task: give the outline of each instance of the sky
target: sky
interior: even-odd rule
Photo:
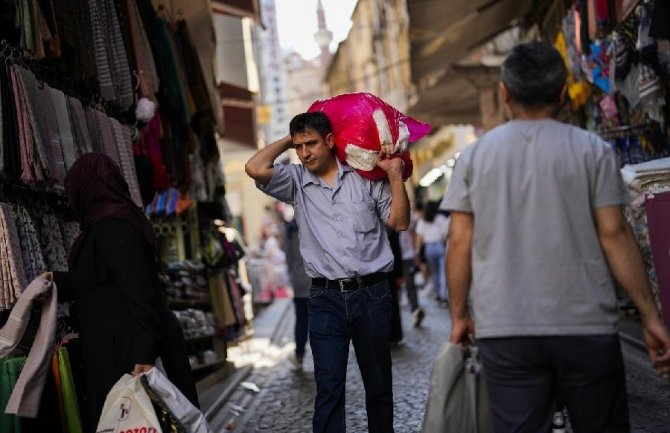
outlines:
[[[282,48],[288,51],[295,50],[307,59],[316,57],[319,53],[319,49],[314,40],[313,36],[318,27],[316,9],[318,0],[275,0],[279,41]],[[326,15],[326,25],[333,33],[333,41],[331,45],[331,51],[335,50],[339,42],[346,38],[351,24],[351,15],[357,0],[322,0]]]

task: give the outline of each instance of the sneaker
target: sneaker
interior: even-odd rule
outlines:
[[[291,365],[293,370],[300,371],[304,370],[303,369],[303,357],[299,356],[293,352],[289,355],[288,359]]]
[[[422,308],[418,308],[413,311],[412,315],[414,327],[419,327],[421,324],[425,316],[425,312]]]

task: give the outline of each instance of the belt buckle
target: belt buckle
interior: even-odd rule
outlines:
[[[347,293],[352,292],[358,289],[358,287],[353,289],[346,288],[345,285],[353,281],[357,281],[359,279],[353,278],[346,278],[337,280],[338,282],[339,288],[341,293]]]

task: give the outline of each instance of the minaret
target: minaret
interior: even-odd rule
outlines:
[[[333,38],[333,33],[329,31],[326,25],[326,20],[324,8],[321,0],[318,0],[317,8],[318,30],[314,35],[314,38],[321,50],[320,57],[322,66],[325,67],[329,64],[331,56],[329,48],[331,42]]]

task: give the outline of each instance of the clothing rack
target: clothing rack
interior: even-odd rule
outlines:
[[[29,70],[33,73],[40,83],[48,85],[53,88],[60,90],[65,94],[80,100],[85,105],[103,112],[109,116],[115,118],[121,123],[128,126],[135,126],[136,122],[133,109],[123,110],[111,102],[105,100],[97,91],[97,83],[83,80],[79,81],[61,74],[56,68],[48,65],[49,59],[40,60],[40,61],[24,58],[22,48],[10,45],[4,38],[0,43],[0,61],[4,61],[6,66],[14,64]]]
[[[31,199],[45,202],[52,208],[57,209],[66,216],[70,215],[72,211],[67,198],[63,192],[48,190],[43,188],[39,189],[34,189],[27,185],[15,181],[11,181],[0,179],[0,201],[15,203],[23,199]]]

